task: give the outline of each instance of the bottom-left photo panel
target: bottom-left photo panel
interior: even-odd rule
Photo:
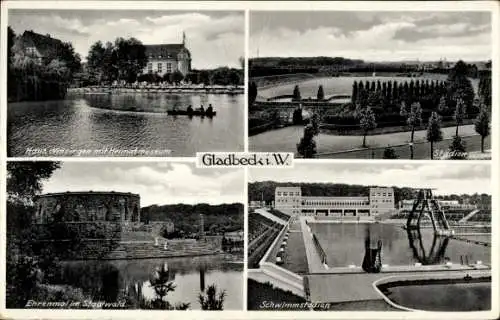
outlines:
[[[18,309],[139,309],[174,310],[243,310],[244,194],[244,169],[200,169],[190,162],[71,161],[65,162],[29,161],[12,161],[7,163],[6,286],[6,307]]]

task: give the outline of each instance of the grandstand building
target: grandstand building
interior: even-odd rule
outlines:
[[[472,210],[477,209],[477,205],[467,204],[462,204],[457,200],[438,200],[438,202],[441,208],[446,211],[451,210],[451,211],[456,210]],[[399,211],[402,212],[408,212],[412,211],[415,199],[411,199],[409,200],[403,200],[399,201],[398,206]]]
[[[368,196],[344,197],[328,197],[302,196],[302,191],[300,187],[277,187],[275,191],[275,198],[274,205],[275,209],[292,216],[299,215],[328,216],[373,216],[395,212],[395,205],[393,188],[377,187],[370,188]]]

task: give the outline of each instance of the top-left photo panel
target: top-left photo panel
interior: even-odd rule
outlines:
[[[8,9],[7,138],[7,153],[9,157],[194,157],[197,152],[230,151],[244,151],[245,11],[71,10],[44,10]]]

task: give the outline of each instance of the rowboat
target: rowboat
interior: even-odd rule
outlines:
[[[216,112],[214,111],[210,113],[199,111],[201,110],[194,110],[190,112],[189,112],[186,110],[168,110],[167,113],[169,115],[175,115],[194,116],[203,116],[212,117],[216,115]]]

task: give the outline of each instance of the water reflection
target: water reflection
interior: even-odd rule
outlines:
[[[244,119],[243,115],[244,101],[243,95],[209,95],[119,94],[105,95],[90,94],[86,95],[69,95],[66,100],[56,101],[8,103],[8,156],[33,156],[26,153],[28,148],[60,148],[66,150],[90,149],[91,150],[109,148],[120,149],[171,150],[170,156],[194,156],[195,152],[212,151],[242,151],[244,144]],[[192,105],[195,109],[201,105],[212,104],[217,114],[213,119],[197,117],[177,116],[170,116],[165,113],[174,107],[180,110]]]
[[[441,257],[449,257],[450,261],[459,264],[462,258],[468,257],[469,261],[481,260],[484,264],[489,264],[491,260],[491,248],[444,237],[436,238],[432,228],[424,228],[420,230],[420,235],[416,233],[408,235],[407,231],[398,226],[380,223],[368,224],[340,224],[310,223],[310,227],[327,255],[329,267],[346,267],[350,265],[359,265],[365,253],[365,244],[368,228],[369,230],[370,248],[378,248],[378,241],[381,240],[381,261],[390,266],[413,265],[418,262],[423,263],[439,263],[443,261]],[[426,250],[422,251],[420,247],[420,241]],[[417,254],[415,254],[412,244],[417,248]],[[412,240],[410,245],[410,236]]]
[[[191,309],[200,309],[197,296],[207,285],[216,284],[219,289],[226,290],[228,294],[223,307],[228,310],[234,310],[241,309],[243,305],[242,288],[242,274],[243,268],[242,264],[235,263],[231,256],[208,256],[206,257],[160,259],[126,260],[96,261],[73,261],[65,262],[61,279],[61,284],[82,288],[83,292],[92,297],[97,301],[116,302],[122,300],[127,301],[127,308],[139,308],[146,306],[148,301],[156,300],[157,296],[151,277],[166,263],[168,264],[168,281],[175,285],[175,289],[167,294],[164,300],[169,302],[173,306],[189,302]]]
[[[365,237],[364,242],[365,252],[363,260],[362,265],[363,270],[370,273],[377,273],[381,271],[382,265],[382,259],[381,255],[382,247],[382,240],[379,238],[372,239],[370,229],[367,224],[365,231]],[[375,240],[375,243],[372,242]]]
[[[427,251],[424,243],[425,241],[421,233],[420,228],[415,229],[407,229],[408,241],[413,253],[414,258],[419,262],[425,265],[439,264],[445,261],[445,255],[446,251],[450,238],[446,236],[441,236],[434,233],[431,246]]]

